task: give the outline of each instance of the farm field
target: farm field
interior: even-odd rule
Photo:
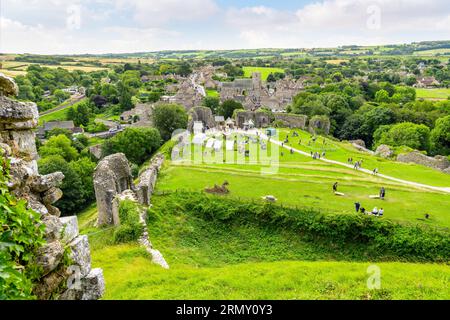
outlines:
[[[83,101],[83,100],[71,105],[71,104],[67,102],[63,103],[63,105],[65,104],[67,105],[63,108],[59,110],[53,111],[49,110],[45,115],[41,115],[39,118],[39,125],[41,125],[45,122],[56,121],[63,121],[67,120],[67,114],[69,110],[72,106],[76,108],[77,105]],[[56,109],[60,107],[62,106],[55,108]]]
[[[244,77],[249,78],[251,78],[253,72],[260,72],[261,74],[261,78],[264,82],[266,80],[269,75],[269,74],[278,72],[280,73],[284,73],[284,70],[280,68],[259,67],[243,67],[244,73]]]
[[[450,96],[450,88],[446,88],[430,89],[417,88],[416,91],[416,95],[418,99],[423,98],[423,99],[440,100],[445,100],[449,98]]]

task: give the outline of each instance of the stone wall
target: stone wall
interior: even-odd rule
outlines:
[[[150,201],[156,184],[157,177],[164,160],[164,155],[160,154],[155,156],[150,166],[141,174],[139,178],[139,182],[136,188],[136,193],[139,203],[146,205],[150,205]]]
[[[213,128],[216,126],[216,123],[213,116],[211,109],[207,107],[194,107],[189,111],[189,115],[188,130],[192,132],[193,130],[194,122],[200,121],[203,123],[204,127]]]
[[[45,226],[45,238],[47,242],[39,251],[37,255],[37,264],[42,267],[43,273],[41,278],[34,288],[34,294],[40,299],[99,299],[103,294],[105,288],[102,269],[91,269],[89,245],[87,236],[80,236],[78,231],[77,216],[60,218],[61,211],[52,205],[63,196],[59,186],[65,177],[61,172],[57,172],[43,176],[39,174],[37,163],[38,154],[36,148],[34,130],[38,123],[38,113],[37,106],[33,103],[24,103],[16,101],[8,97],[18,94],[17,87],[13,80],[0,74],[0,153],[9,159],[11,164],[10,171],[11,178],[8,184],[10,191],[18,197],[26,200],[28,207],[40,214],[42,222]],[[72,265],[68,266],[63,263],[65,247],[70,248]],[[69,283],[69,279],[74,281]]]
[[[278,121],[283,121],[288,127],[293,128],[298,128],[305,129],[307,126],[307,122],[308,118],[306,115],[302,115],[283,113],[274,113],[275,121],[280,120]]]
[[[256,128],[264,128],[269,126],[271,122],[270,115],[268,112],[260,111],[242,111],[238,110],[236,113],[236,123],[239,129],[244,127],[244,123],[250,120],[252,120],[253,121]]]
[[[450,162],[447,158],[443,156],[429,157],[423,154],[418,151],[414,151],[406,154],[401,154],[397,156],[397,161],[402,162],[409,163],[413,163],[426,166],[435,169],[442,171],[446,173],[450,173],[449,169],[450,167]]]
[[[127,158],[123,153],[118,153],[106,157],[100,161],[95,169],[94,176],[94,186],[98,212],[97,226],[112,225],[118,225],[120,222],[118,217],[118,213],[114,206],[114,198],[126,190],[133,189],[134,187],[130,167]]]

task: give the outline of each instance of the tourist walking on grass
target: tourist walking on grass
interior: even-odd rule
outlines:
[[[385,188],[383,187],[381,187],[380,192],[380,199],[384,200],[385,196]]]
[[[356,202],[355,205],[356,212],[359,212],[361,206],[359,202]]]
[[[335,182],[333,185],[333,192],[337,192],[338,182]]]

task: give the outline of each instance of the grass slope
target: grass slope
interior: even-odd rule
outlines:
[[[93,267],[103,267],[106,283],[106,293],[103,299],[447,299],[450,295],[448,288],[450,277],[448,266],[440,264],[419,264],[392,262],[369,263],[364,255],[364,247],[350,244],[347,248],[328,243],[305,241],[297,234],[287,231],[278,230],[255,223],[237,223],[225,224],[200,218],[176,209],[177,204],[167,203],[164,197],[158,196],[153,199],[154,206],[149,224],[149,234],[155,248],[161,251],[171,268],[167,271],[154,264],[144,249],[136,244],[112,245],[110,241],[112,229],[99,230],[82,228],[82,232],[90,234]],[[366,285],[368,277],[367,268],[374,263],[381,269],[381,290],[369,290]],[[80,226],[88,226],[93,218],[92,209],[88,209],[80,219]]]

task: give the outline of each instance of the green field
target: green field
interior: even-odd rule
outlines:
[[[45,122],[56,121],[63,121],[67,120],[67,114],[69,110],[72,106],[76,108],[76,106],[84,101],[85,100],[82,100],[72,105],[66,101],[62,104],[67,106],[59,110],[51,112],[51,109],[49,113],[48,113],[39,117],[39,125],[41,125]]]
[[[261,77],[263,81],[267,80],[267,76],[268,78],[269,74],[279,72],[277,73],[282,73],[286,72],[284,70],[279,68],[259,67],[243,67],[244,73],[244,77],[249,78],[253,77],[252,76],[252,73],[256,72],[260,72],[261,73]]]
[[[208,97],[218,97],[220,96],[217,90],[210,89],[206,89],[206,93]]]
[[[426,89],[425,89],[420,88],[416,89],[416,95],[418,99],[422,98],[424,99],[441,100],[445,100],[449,98],[450,96],[450,88],[427,89]]]

